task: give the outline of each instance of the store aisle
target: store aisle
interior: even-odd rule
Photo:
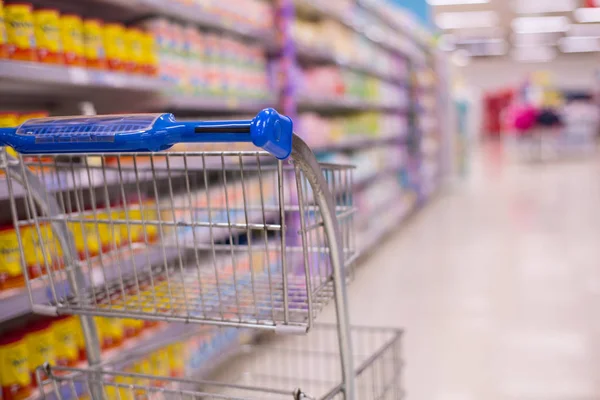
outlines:
[[[442,195],[368,258],[349,290],[352,321],[356,324],[401,326],[407,330],[404,345],[406,367],[403,377],[409,400],[487,400],[504,399],[527,400],[600,399],[600,351],[597,338],[600,331],[600,196],[600,164],[594,160],[542,165],[514,165],[506,161],[498,148],[488,147],[479,156],[470,178]]]

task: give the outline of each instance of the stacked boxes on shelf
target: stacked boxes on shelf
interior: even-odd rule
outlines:
[[[160,18],[148,21],[143,24],[157,39],[159,54],[159,74],[162,79],[172,84],[181,94],[214,97],[233,97],[259,99],[269,98],[270,88],[267,74],[265,49],[259,46],[248,44],[236,39],[198,30],[195,26],[186,26]]]

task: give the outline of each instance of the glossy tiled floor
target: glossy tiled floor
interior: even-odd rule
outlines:
[[[402,326],[406,329],[404,346],[406,366],[404,378],[408,399],[431,400],[569,400],[600,399],[600,163],[595,160],[529,165],[509,163],[498,147],[487,146],[475,160],[470,177],[447,190],[368,258],[349,290],[352,321],[357,324]]]

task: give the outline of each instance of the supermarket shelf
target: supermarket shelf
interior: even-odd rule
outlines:
[[[95,268],[94,264],[99,262],[99,257],[93,258],[90,263],[92,267],[90,272],[87,261],[81,261],[82,268],[87,284],[99,285],[129,274],[133,271],[145,271],[154,266],[160,266],[175,259],[180,255],[180,251],[177,247],[174,239],[166,239],[164,247],[159,244],[155,245],[133,244],[131,252],[122,248],[112,252],[102,253],[103,268]],[[0,292],[0,323],[7,320],[32,312],[28,291],[24,288],[17,288]],[[47,284],[38,279],[31,281],[31,292],[34,305],[47,303],[53,296]],[[226,240],[229,236],[229,229],[220,229],[221,234],[214,233],[214,241]],[[65,293],[68,289],[67,281],[61,284],[54,282],[56,293]],[[208,243],[211,239],[207,231],[204,238],[200,233],[196,238],[198,243]],[[266,216],[267,220],[272,220],[278,217],[278,212],[268,212]],[[185,249],[186,235],[181,235],[180,240],[185,242],[180,244],[180,248]],[[252,220],[257,223],[262,222],[262,216]]]
[[[274,47],[275,41],[274,35],[269,32],[257,29],[254,27],[223,19],[222,17],[206,12],[201,6],[191,4],[187,5],[182,2],[178,2],[161,0],[101,0],[102,3],[118,6],[131,11],[135,11],[136,15],[143,16],[150,14],[156,14],[195,24],[202,27],[239,36],[263,44],[267,47]]]
[[[298,0],[296,3],[301,5],[310,12],[318,15],[324,18],[328,18],[336,21],[359,34],[373,43],[387,50],[398,54],[405,55],[402,49],[397,46],[397,44],[385,39],[382,35],[376,35],[370,32],[373,27],[354,20],[350,17],[343,15],[329,6],[326,0]]]
[[[411,32],[410,28],[406,26],[391,15],[387,14],[384,10],[382,10],[380,5],[371,0],[357,0],[357,4],[362,8],[391,28],[411,38],[413,42],[417,44],[422,48],[427,48],[427,44],[423,37]]]
[[[333,152],[353,152],[396,143],[404,143],[406,139],[400,136],[373,137],[365,136],[358,136],[356,137],[349,137],[342,142],[318,146],[313,148],[313,151],[318,154]]]
[[[391,166],[381,170],[380,170],[361,178],[355,181],[352,189],[354,193],[360,192],[364,190],[371,185],[378,182],[382,179],[386,177],[392,176],[399,173],[401,169],[401,166]]]
[[[298,109],[312,111],[335,112],[362,111],[366,110],[379,111],[397,111],[406,112],[403,106],[399,105],[387,104],[379,102],[368,101],[357,99],[329,98],[325,97],[316,98],[302,97],[298,103]]]
[[[409,196],[404,196],[401,202],[396,201],[395,199],[389,207],[382,207],[386,210],[385,214],[385,218],[379,218],[383,222],[359,235],[358,243],[362,243],[363,247],[359,253],[366,255],[380,244],[382,240],[410,216],[418,210],[419,208],[414,200],[409,200]]]
[[[333,64],[346,69],[366,74],[383,80],[402,85],[407,83],[408,78],[402,79],[396,78],[392,76],[368,65],[344,60],[335,56],[331,50],[322,48],[312,48],[300,45],[297,45],[297,55],[299,60],[303,62],[316,63],[322,63]]]
[[[273,98],[265,99],[244,99],[236,97],[224,97],[196,96],[171,94],[164,96],[152,105],[151,108],[176,112],[223,112],[246,113],[255,114],[265,108],[272,107],[277,103]]]
[[[55,66],[41,63],[1,60],[0,65],[0,83],[4,96],[8,93],[35,93],[41,91],[43,86],[50,86],[55,90],[54,95],[64,96],[76,90],[85,91],[92,89],[107,89],[123,91],[144,92],[158,92],[165,89],[169,86],[157,78],[145,76],[88,69],[76,67]]]

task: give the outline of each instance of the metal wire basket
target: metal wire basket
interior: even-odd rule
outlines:
[[[277,162],[265,152],[184,152],[98,155],[91,159],[80,155],[47,155],[33,158],[20,155],[14,162],[24,180],[18,183],[7,173],[9,195],[15,204],[14,220],[24,244],[21,248],[30,288],[43,287],[50,295],[51,308],[45,310],[36,303],[37,311],[108,316],[271,328],[279,326],[307,328],[312,318],[333,295],[331,269],[322,218],[310,185],[298,167],[292,163]],[[341,226],[345,264],[350,265],[355,255],[352,233],[352,167],[321,165],[330,190],[335,194],[337,218]],[[65,223],[73,237],[79,259],[72,265],[62,265],[62,245],[50,228],[55,223]],[[75,282],[77,287],[68,289],[69,275],[76,268],[85,279]],[[40,243],[38,254],[27,254],[28,243]],[[58,209],[51,212],[40,208],[40,201],[45,204],[55,203]],[[44,194],[42,199],[35,198],[38,188]]]
[[[292,121],[267,108],[250,121],[213,121],[177,122],[171,114],[54,118],[28,121],[17,128],[0,128],[0,142],[18,149],[19,154],[12,158],[6,149],[0,153],[0,172],[4,177],[26,285],[34,312],[50,315],[80,314],[90,372],[78,371],[93,376],[90,395],[99,400],[108,396],[101,389],[101,375],[110,374],[102,369],[98,336],[92,316],[116,317],[203,324],[235,328],[259,328],[280,333],[308,333],[319,310],[331,299],[335,299],[337,322],[337,370],[340,376],[337,392],[349,400],[356,399],[354,362],[345,288],[347,272],[356,256],[353,234],[352,167],[319,163],[306,144],[292,133]],[[167,152],[175,143],[250,142],[266,151]],[[47,293],[49,301],[40,297],[38,292]]]
[[[245,346],[238,356],[224,366],[218,380],[197,380],[162,377],[136,372],[139,368],[132,367],[138,360],[130,360],[126,363],[118,362],[103,366],[99,371],[45,367],[38,371],[39,377],[48,376],[39,386],[47,398],[67,400],[82,398],[89,398],[94,390],[101,392],[105,399],[150,399],[257,400],[270,399],[293,400],[308,399],[331,400],[344,398],[337,343],[336,325],[317,325],[307,337],[280,336]],[[355,366],[356,398],[361,400],[392,399],[397,400],[403,398],[400,376],[402,368],[401,351],[401,331],[392,329],[356,328],[352,330]]]

